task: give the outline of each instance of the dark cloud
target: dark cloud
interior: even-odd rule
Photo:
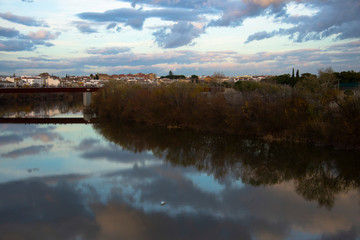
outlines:
[[[3,239],[7,239],[11,238],[18,239],[87,239],[94,240],[98,229],[93,216],[88,209],[81,192],[76,189],[74,185],[71,185],[64,182],[50,186],[38,180],[27,180],[0,184],[0,233]]]
[[[106,30],[107,29],[108,30],[113,29],[117,27],[117,23],[113,23],[115,22],[111,23],[107,26]]]
[[[87,50],[86,53],[90,54],[107,55],[116,55],[116,54],[129,52],[132,49],[128,47],[109,47],[107,48],[92,48]]]
[[[43,21],[36,20],[36,19],[31,17],[27,17],[15,15],[10,12],[6,12],[8,13],[0,13],[0,18],[2,18],[9,21],[27,26],[42,27],[48,27],[48,25]]]
[[[76,58],[70,58],[59,61],[54,60],[50,61],[39,59],[25,59],[9,61],[0,61],[0,71],[7,72],[14,72],[24,69],[45,69],[63,71],[62,74],[84,74],[87,70],[89,73],[93,72],[93,67],[106,67],[108,73],[117,74],[115,73],[139,72],[163,74],[167,74],[171,64],[171,69],[176,69],[176,73],[186,75],[190,73],[200,75],[205,74],[210,75],[214,73],[214,69],[220,70],[231,76],[235,76],[242,72],[247,72],[250,74],[283,74],[288,72],[295,66],[300,68],[301,72],[306,72],[317,73],[319,68],[332,66],[334,71],[353,70],[360,71],[358,63],[360,61],[359,46],[356,40],[348,43],[332,45],[323,49],[301,49],[293,51],[278,52],[274,51],[250,54],[242,54],[231,51],[213,51],[203,52],[197,51],[177,50],[155,53],[135,53],[131,52],[114,55],[100,55]]]
[[[193,24],[185,22],[181,22],[172,26],[170,29],[166,27],[162,29],[159,30],[153,34],[155,36],[155,40],[160,47],[167,48],[175,48],[186,45],[190,44],[193,40],[194,39],[200,36],[200,34],[204,32],[205,31],[201,28],[196,28]]]
[[[124,0],[124,2],[128,2],[132,3],[133,8],[134,7],[138,4],[157,5],[155,6],[168,7],[187,8],[191,9],[195,8],[206,7],[212,4],[215,1],[201,0],[190,0],[192,1],[184,0],[156,0],[158,1],[150,0]]]
[[[93,27],[90,23],[86,22],[74,22],[75,25],[78,30],[82,33],[89,34],[96,33],[99,32],[95,29]]]
[[[87,138],[89,139],[83,139],[78,146],[75,147],[76,150],[82,151],[86,151],[91,149],[95,147],[96,147],[97,144],[99,144],[99,140],[95,139],[91,139]]]
[[[0,26],[0,36],[8,38],[11,38],[16,37],[20,35],[20,32],[16,30],[13,28],[7,28]]]
[[[328,46],[327,49],[329,51],[333,51],[350,52],[359,51],[360,53],[360,42],[359,40],[357,41],[353,41],[345,43],[335,44]]]
[[[2,157],[7,158],[11,158],[15,159],[21,157],[31,155],[36,155],[41,153],[42,152],[47,152],[54,146],[52,145],[38,146],[32,145],[34,146],[31,146],[14,150],[7,153],[1,154]]]
[[[199,10],[193,10],[172,8],[166,9],[154,10],[150,10],[122,8],[123,9],[116,9],[107,11],[102,13],[94,12],[86,12],[78,14],[78,17],[84,20],[88,20],[96,22],[111,22],[111,24],[116,23],[122,23],[135,29],[142,30],[144,22],[147,18],[153,18],[151,17],[159,18],[166,21],[200,21],[201,19],[200,15],[206,12]]]
[[[19,138],[26,139],[26,138],[30,138],[35,141],[40,141],[43,143],[47,143],[52,142],[56,140],[62,141],[63,137],[59,134],[55,132],[54,133],[55,128],[54,126],[40,127],[37,126],[27,127],[27,125],[20,125],[15,127],[17,128],[9,127],[12,125],[5,125],[8,127],[6,127],[2,130],[10,135],[14,135],[15,134],[19,136]]]
[[[89,160],[95,160],[99,159],[100,160],[105,159],[109,161],[116,162],[128,163],[137,162],[142,162],[146,160],[149,160],[154,159],[154,156],[150,154],[146,153],[139,153],[134,155],[132,152],[125,151],[119,148],[115,147],[105,148],[107,147],[98,147],[91,150],[89,150],[81,154],[81,157],[86,159]]]
[[[10,52],[21,51],[31,51],[35,49],[36,48],[32,42],[28,40],[10,40],[4,41],[0,40],[0,51],[6,51]]]
[[[53,59],[45,57],[18,57],[19,60],[26,60],[36,62],[58,62],[61,60],[55,59]]]
[[[80,156],[88,160],[101,160],[105,159],[109,161],[116,162],[130,163],[132,162],[136,163],[137,162],[142,162],[148,160],[154,159],[154,156],[152,154],[144,152],[143,153],[133,154],[132,152],[126,151],[115,145],[109,144],[105,146],[99,143],[99,141],[95,139],[84,139],[79,145],[74,147],[75,150],[82,152]]]
[[[71,183],[76,183],[82,180],[86,179],[90,177],[90,175],[76,174],[65,174],[63,175],[58,175],[42,177],[35,177],[31,178],[31,180],[40,182],[45,183],[49,185],[53,185],[66,183],[70,184]]]
[[[38,45],[41,45],[49,47],[55,45],[47,41],[56,39],[60,35],[60,31],[54,34],[48,31],[44,30],[40,30],[36,32],[31,32],[27,35],[22,34],[18,31],[12,28],[5,28],[0,26],[0,36],[1,36],[10,40],[0,40],[0,51],[31,51],[36,49]]]
[[[357,231],[355,229],[351,229],[348,231],[343,231],[336,233],[332,235],[330,235],[322,236],[321,240],[340,240],[344,239],[349,240],[354,240],[358,239],[359,236]]]
[[[269,38],[275,36],[289,36],[289,39],[295,42],[303,42],[313,40],[320,40],[332,36],[337,39],[342,39],[360,38],[360,17],[358,13],[360,10],[360,5],[357,0],[346,0],[344,1],[314,1],[307,6],[312,9],[317,9],[318,11],[312,15],[308,16],[295,16],[287,14],[284,14],[277,20],[281,22],[294,25],[295,26],[285,29],[280,28],[280,29],[270,32],[262,32],[256,33],[248,37],[247,42]]]
[[[270,38],[276,35],[278,33],[276,32],[271,32],[261,31],[263,32],[258,32],[249,36],[248,37],[245,43],[248,43],[255,40],[264,40],[262,39]]]
[[[23,141],[23,138],[18,135],[14,134],[8,134],[10,135],[6,135],[0,136],[0,146],[2,146],[10,144],[17,144]]]
[[[157,7],[161,7],[166,11],[180,9],[191,12],[194,15],[192,20],[180,17],[176,15],[163,13],[159,18],[177,23],[183,21],[190,23],[190,21],[199,23],[206,24],[207,28],[212,27],[233,27],[240,26],[246,19],[253,18],[260,16],[268,16],[273,17],[276,23],[291,24],[293,27],[283,28],[268,32],[265,30],[248,36],[247,43],[257,40],[267,39],[276,36],[288,36],[291,41],[298,42],[303,42],[313,40],[320,40],[329,37],[333,37],[339,40],[360,38],[360,6],[357,0],[333,1],[326,1],[320,0],[308,1],[292,0],[294,1],[276,0],[260,0],[238,1],[224,0],[226,1],[212,1],[200,0],[194,1],[176,0],[162,0],[158,1],[148,0],[127,0],[134,6],[143,4]],[[289,4],[295,4],[313,10],[313,14],[305,15],[287,12]],[[156,11],[150,12],[134,9],[129,11],[141,13],[141,23],[147,18],[156,16]],[[162,39],[164,30],[161,29],[153,34],[161,37],[157,42],[160,46],[167,46]],[[211,21],[201,18],[204,13],[214,16]],[[125,23],[130,19],[125,13],[121,22]],[[187,42],[188,34],[184,39],[179,41]],[[175,47],[183,46],[174,44]],[[128,10],[121,10],[126,12]]]

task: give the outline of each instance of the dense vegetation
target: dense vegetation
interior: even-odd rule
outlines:
[[[330,71],[320,71],[318,77],[313,75],[304,76],[292,87],[288,85],[258,82],[238,82],[234,85],[235,91],[224,92],[210,91],[217,88],[210,88],[206,85],[192,84],[175,84],[159,86],[145,86],[121,84],[113,82],[109,84],[99,93],[95,95],[93,107],[99,118],[113,119],[118,121],[166,127],[186,128],[204,132],[227,133],[250,137],[255,136],[273,140],[278,139],[282,140],[308,142],[308,143],[329,145],[346,148],[360,148],[360,125],[360,97],[356,91],[345,92],[338,90],[337,79],[334,73]]]

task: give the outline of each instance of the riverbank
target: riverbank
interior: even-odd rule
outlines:
[[[223,92],[209,91],[209,86],[194,84],[176,84],[146,87],[138,85],[111,83],[98,93],[94,95],[93,108],[99,118],[146,125],[152,125],[170,128],[182,128],[205,132],[234,134],[244,137],[258,137],[270,140],[278,140],[304,142],[316,145],[328,145],[338,148],[360,148],[360,129],[359,125],[360,119],[360,97],[356,95],[346,95],[342,92],[330,87],[316,91],[312,91],[301,86],[292,88],[288,86],[265,83],[257,83],[256,86],[236,88],[241,91],[232,90]]]

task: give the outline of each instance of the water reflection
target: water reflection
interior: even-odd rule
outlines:
[[[360,183],[360,164],[359,151],[343,151],[312,147],[301,144],[282,143],[276,142],[270,143],[257,140],[243,140],[236,136],[229,136],[200,134],[192,131],[162,129],[137,126],[133,127],[113,122],[104,121],[94,126],[96,130],[109,140],[119,145],[123,148],[135,152],[152,151],[154,155],[167,161],[174,165],[185,166],[194,166],[199,170],[211,174],[220,181],[224,181],[228,178],[236,179],[254,186],[262,186],[278,184],[290,181],[294,182],[296,191],[307,200],[315,200],[322,206],[331,208],[338,194],[359,189]]]
[[[87,239],[91,240],[140,239],[255,239],[263,240],[280,239],[356,239],[360,234],[358,155],[355,151],[333,151],[292,144],[267,143],[251,140],[241,140],[234,136],[208,135],[174,129],[170,130],[125,126],[119,123],[100,122],[96,125],[0,125],[0,239]],[[167,201],[163,207],[160,201]]]
[[[37,118],[38,117],[50,117],[55,116],[61,114],[74,114],[79,113],[83,110],[82,99],[82,94],[49,94],[47,95],[41,94],[33,96],[30,94],[3,94],[0,98],[0,117],[10,117],[14,118],[31,117]],[[47,98],[44,102],[43,98]]]

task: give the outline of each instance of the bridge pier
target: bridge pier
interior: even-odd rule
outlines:
[[[83,106],[85,107],[89,107],[91,105],[92,97],[92,93],[90,92],[84,92],[83,95]]]

